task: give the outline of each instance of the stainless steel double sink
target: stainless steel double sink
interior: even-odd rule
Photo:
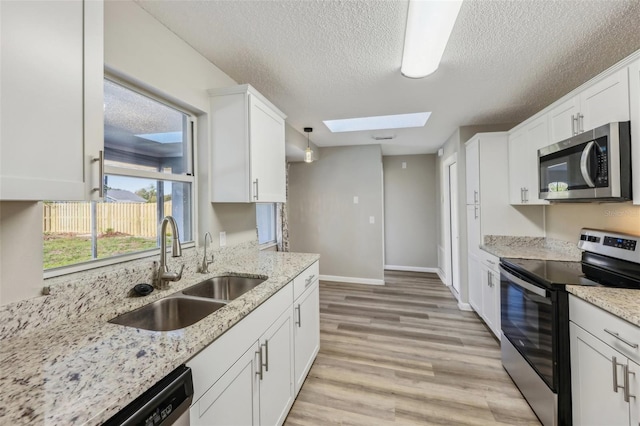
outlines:
[[[121,314],[108,322],[143,329],[155,331],[169,331],[184,328],[197,322],[221,308],[231,301],[239,297],[262,283],[266,279],[237,276],[221,276],[208,279],[179,292],[127,313]]]

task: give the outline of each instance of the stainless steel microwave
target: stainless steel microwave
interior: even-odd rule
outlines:
[[[630,200],[632,195],[631,184],[631,159],[630,122],[614,122],[579,134],[557,143],[538,150],[539,190],[539,198],[551,201],[623,201]]]

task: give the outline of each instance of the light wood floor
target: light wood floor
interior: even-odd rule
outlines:
[[[535,416],[501,365],[499,345],[475,313],[460,311],[448,288],[433,274],[386,271],[384,287],[327,282],[320,282],[321,345],[319,354],[285,423],[289,426],[341,424],[370,426],[394,424],[447,425],[540,425]]]

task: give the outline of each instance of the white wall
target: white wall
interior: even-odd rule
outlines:
[[[614,203],[602,204],[592,203],[586,204],[582,203],[572,204],[555,204],[546,207],[546,237],[577,243],[580,229],[584,227],[607,230],[640,235],[640,206],[628,203]]]
[[[384,278],[383,263],[383,210],[382,159],[380,145],[320,148],[320,161],[309,163],[291,163],[289,173],[289,229],[291,250],[299,252],[313,252],[321,254],[320,275],[337,276],[361,282],[375,281],[381,283]],[[368,223],[370,216],[374,217],[375,224]],[[358,196],[358,204],[354,204],[354,196]]]
[[[0,305],[22,300],[40,295],[43,280],[42,273],[43,258],[42,241],[42,204],[31,202],[0,202]]]
[[[436,156],[432,154],[426,155],[390,156],[383,156],[384,183],[385,235],[385,264],[392,268],[399,267],[409,270],[432,269],[437,268],[437,249],[438,235],[436,225],[436,216],[439,204],[436,197]]]

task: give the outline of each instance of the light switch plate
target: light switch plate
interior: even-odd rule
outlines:
[[[359,202],[359,198],[358,196],[354,196],[353,198],[353,202],[354,204],[358,204]]]
[[[402,162],[402,169],[406,169],[407,168],[407,164],[406,162]]]
[[[370,216],[369,218],[369,222],[370,224],[374,224],[375,222],[375,218],[374,216]]]
[[[220,247],[222,247],[226,246],[226,232],[220,232],[219,235],[219,241]]]

